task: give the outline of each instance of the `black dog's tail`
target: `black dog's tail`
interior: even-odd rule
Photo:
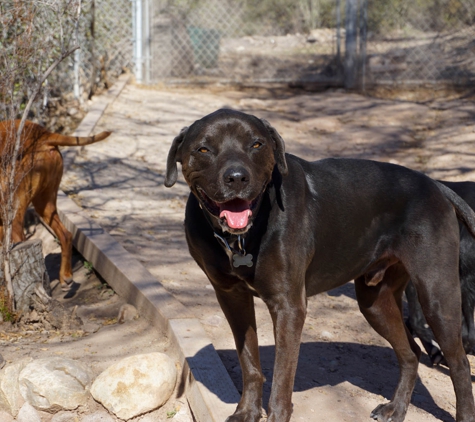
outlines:
[[[469,205],[457,194],[451,189],[442,183],[436,180],[436,183],[446,198],[451,202],[455,209],[456,214],[459,220],[461,220],[465,225],[474,238],[475,236],[475,213]]]

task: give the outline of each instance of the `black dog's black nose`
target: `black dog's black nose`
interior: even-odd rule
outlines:
[[[227,169],[223,176],[225,184],[233,185],[233,187],[242,187],[248,184],[250,180],[250,175],[248,171],[244,168],[239,166],[240,167],[234,167],[234,166]]]

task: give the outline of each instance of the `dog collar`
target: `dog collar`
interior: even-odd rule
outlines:
[[[224,248],[230,260],[231,265],[236,268],[242,266],[253,267],[253,254],[247,254],[245,250],[245,240],[241,235],[237,235],[235,240],[232,243],[233,246],[237,244],[237,248],[231,246],[226,238],[221,236],[214,232],[215,237]]]

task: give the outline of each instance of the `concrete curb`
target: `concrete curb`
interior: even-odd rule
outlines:
[[[193,316],[186,307],[173,297],[139,261],[134,258],[100,226],[86,217],[82,210],[62,192],[59,191],[57,204],[60,217],[63,223],[73,235],[74,246],[94,267],[115,291],[138,309],[140,313],[154,325],[167,333],[172,345],[172,350],[181,364],[183,369],[181,390],[185,393],[195,418],[200,422],[222,422],[234,412],[240,396],[220,358],[198,319]],[[108,98],[97,102],[97,106],[88,113],[76,132],[76,136],[88,136],[94,128],[108,106],[120,93],[128,80],[124,78]],[[73,149],[69,156],[70,160],[65,166],[70,165],[74,161]]]

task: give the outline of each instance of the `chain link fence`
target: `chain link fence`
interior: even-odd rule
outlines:
[[[193,0],[156,0],[151,3],[150,33],[143,38],[150,42],[146,81],[191,82],[252,83],[281,82],[335,82],[341,79],[338,66],[337,35],[334,24],[326,28],[322,21],[326,16],[335,21],[335,0]]]
[[[134,0],[144,6],[143,69],[139,76],[145,83],[166,82],[201,83],[211,82],[232,83],[264,83],[268,82],[311,83],[359,88],[382,84],[412,85],[422,83],[435,83],[467,86],[475,81],[475,2],[466,0],[253,0]],[[354,82],[348,82],[348,74],[355,72]]]
[[[364,88],[380,85],[414,85],[425,83],[471,86],[475,81],[475,2],[471,0],[162,0],[74,0],[81,5],[79,25],[67,29],[81,47],[51,74],[36,110],[59,101],[66,96],[84,102],[100,89],[109,87],[114,79],[125,70],[133,70],[139,83],[231,83],[244,84],[277,83]],[[46,0],[51,3],[64,0]]]
[[[366,85],[376,84],[389,85],[414,85],[428,83],[443,85],[469,86],[475,82],[475,2],[467,0],[382,0],[377,2],[370,2],[367,11],[366,56],[363,81]],[[360,14],[360,20],[365,18]]]
[[[127,69],[132,69],[134,57],[133,52],[133,12],[131,0],[82,0],[81,11],[77,35],[78,43],[81,47],[66,65],[68,69],[67,78],[75,84],[69,88],[74,90],[75,96],[82,99],[89,98],[99,89],[109,87],[115,78]]]

